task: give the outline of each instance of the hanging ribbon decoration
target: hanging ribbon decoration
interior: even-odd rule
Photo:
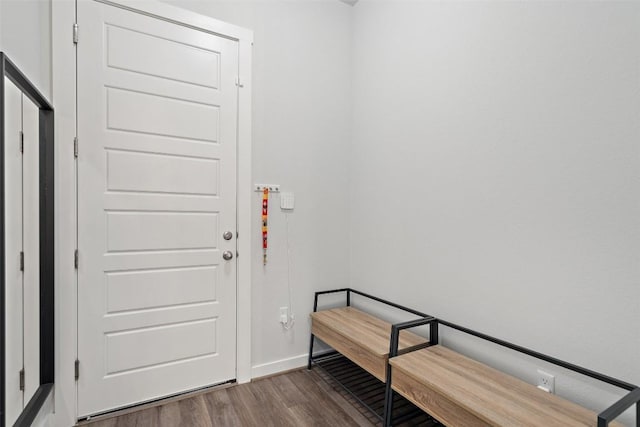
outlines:
[[[265,187],[263,191],[262,204],[262,228],[263,250],[263,265],[267,265],[267,258],[268,236],[268,227],[267,223],[268,217],[268,209],[269,189]]]

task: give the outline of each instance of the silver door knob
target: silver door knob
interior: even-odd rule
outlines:
[[[233,254],[232,252],[227,250],[228,251],[224,251],[222,257],[223,255],[223,259],[229,261],[227,260],[231,260],[233,258]]]
[[[231,231],[227,231],[223,233],[223,238],[226,240],[231,240],[233,236],[233,233]]]

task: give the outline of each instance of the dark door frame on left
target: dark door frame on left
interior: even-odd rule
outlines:
[[[39,109],[39,168],[40,176],[39,189],[40,263],[40,305],[39,309],[40,349],[40,386],[25,407],[13,427],[30,426],[48,397],[53,392],[54,378],[54,259],[55,252],[54,237],[54,110],[50,103],[4,53],[0,52],[0,65],[3,77],[9,78]],[[6,347],[5,290],[5,187],[4,169],[5,125],[5,78],[0,80],[0,239],[1,243],[0,248],[0,397],[0,426],[6,426],[5,392],[6,387],[5,356]]]

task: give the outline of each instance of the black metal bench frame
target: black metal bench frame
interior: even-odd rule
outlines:
[[[434,317],[418,311],[374,296],[351,288],[343,288],[339,289],[315,292],[313,312],[317,312],[319,296],[329,294],[346,293],[346,306],[351,306],[351,300],[352,294],[354,294],[420,317],[416,320],[394,324],[392,328],[390,342],[390,349],[395,348],[395,355],[402,354],[437,344],[437,324]],[[429,342],[406,348],[398,352],[398,336],[393,339],[393,330],[399,336],[400,329],[406,329],[405,325],[410,325],[415,326],[431,324],[430,337]],[[384,412],[381,417],[376,411],[336,378],[334,378],[346,391],[362,405],[372,412],[380,421],[384,422],[387,418],[391,420],[391,410],[393,407],[393,393],[391,389],[390,376],[391,367],[387,362],[387,376],[385,385],[384,402]],[[313,352],[315,337],[311,332],[309,351],[308,364],[308,369],[311,369],[313,365],[333,357],[339,355],[338,351],[333,351],[316,356]],[[393,422],[400,423],[417,415],[412,413],[396,418]]]
[[[544,354],[473,330],[441,319],[422,319],[430,324],[430,330],[436,344],[439,333],[439,325],[442,325],[527,355],[547,362],[628,391],[628,393],[598,415],[597,427],[606,427],[619,416],[634,405],[636,406],[636,427],[640,427],[640,388],[635,385],[577,365]],[[421,320],[392,325],[391,344],[389,355],[389,359],[403,353],[398,350],[399,334],[401,330],[423,325]],[[392,368],[389,364],[387,371],[387,396],[385,401],[388,406],[385,412],[384,426],[388,427],[392,425],[393,400],[393,391],[391,387],[392,377]]]
[[[640,427],[640,387],[627,382],[524,347],[447,321],[360,291],[350,288],[337,289],[315,292],[313,312],[317,312],[319,296],[328,294],[345,293],[346,297],[346,306],[351,306],[351,296],[354,294],[414,315],[420,318],[410,321],[392,324],[391,329],[389,355],[389,359],[405,353],[438,344],[439,340],[439,329],[440,325],[444,326],[552,364],[611,385],[627,391],[628,393],[599,414],[597,420],[597,427],[606,427],[619,416],[635,404],[636,410],[636,427]],[[382,417],[347,388],[343,386],[355,399],[379,418],[385,427],[390,427],[392,424],[402,422],[410,417],[405,417],[393,419],[394,390],[392,388],[392,366],[387,362],[384,403],[384,411]],[[401,350],[398,349],[400,330],[429,325],[429,342]],[[308,369],[318,362],[338,355],[337,350],[317,356],[313,354],[315,337],[312,332],[310,339],[308,362]]]

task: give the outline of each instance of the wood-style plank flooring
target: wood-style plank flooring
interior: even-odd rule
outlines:
[[[365,409],[361,407],[335,383],[325,377],[319,369],[315,368],[311,371],[300,370],[254,381],[250,383],[213,390],[180,400],[170,402],[110,418],[97,419],[81,423],[84,427],[172,427],[259,426],[356,426],[371,427],[377,425],[376,419]]]

